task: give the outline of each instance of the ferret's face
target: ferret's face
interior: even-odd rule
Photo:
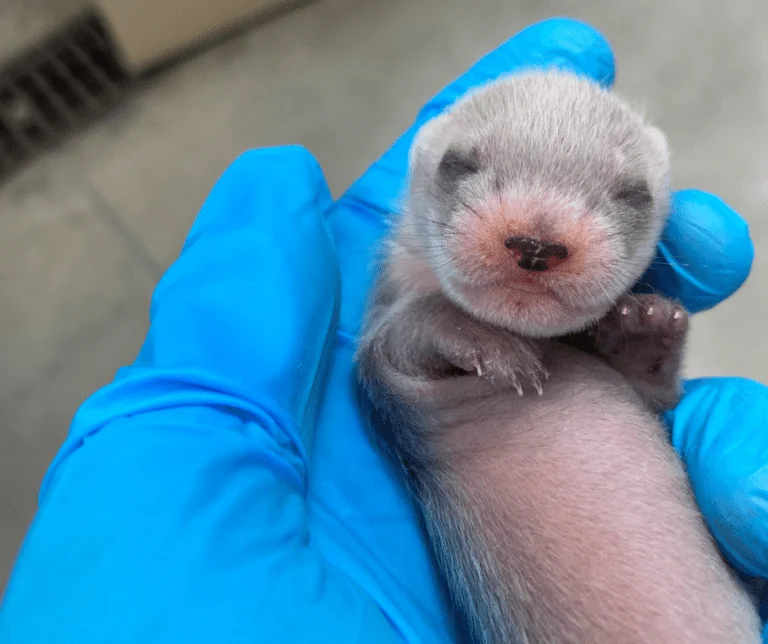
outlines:
[[[613,94],[575,76],[552,72],[512,76],[467,97],[421,129],[412,150],[408,224],[423,243],[423,256],[452,300],[478,317],[529,336],[555,336],[581,329],[604,314],[618,297],[629,290],[649,266],[668,208],[668,154],[664,137]]]

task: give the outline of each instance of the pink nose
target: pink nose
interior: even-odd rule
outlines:
[[[505,239],[505,244],[520,267],[527,270],[536,271],[546,271],[566,261],[568,254],[568,250],[564,245],[551,242],[546,242],[536,239],[524,237],[513,236]]]

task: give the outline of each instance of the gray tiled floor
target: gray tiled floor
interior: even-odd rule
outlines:
[[[719,193],[748,218],[758,251],[752,279],[732,301],[695,319],[688,374],[741,374],[768,381],[768,345],[761,316],[768,308],[761,295],[768,278],[768,221],[763,215],[768,199],[768,7],[761,0],[649,0],[642,2],[539,0],[370,0],[320,0],[298,11],[242,35],[181,64],[152,81],[106,122],[24,171],[0,190],[0,410],[0,575],[3,579],[34,509],[36,491],[44,470],[65,434],[70,417],[85,396],[111,377],[117,367],[133,358],[145,330],[148,300],[159,273],[173,260],[207,190],[230,161],[248,147],[300,142],[312,150],[321,162],[334,192],[338,193],[405,128],[423,101],[485,52],[528,23],[552,15],[572,15],[594,23],[611,39],[619,59],[619,89],[635,98],[645,98],[650,113],[669,134],[675,155],[675,185],[696,185]]]

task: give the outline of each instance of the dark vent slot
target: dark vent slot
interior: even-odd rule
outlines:
[[[62,74],[58,69],[59,65],[55,65],[50,62],[45,62],[38,67],[39,75],[47,85],[65,104],[62,115],[66,114],[68,109],[73,110],[77,110],[83,105],[84,101],[80,97],[78,92],[73,89],[73,85],[66,74]]]
[[[53,143],[62,136],[96,118],[120,99],[128,89],[130,78],[121,66],[108,36],[97,15],[88,12],[37,47],[0,69],[0,179],[35,153]]]
[[[63,47],[55,51],[56,58],[64,64],[71,78],[83,88],[90,95],[94,97],[99,97],[104,91],[104,86],[99,81],[96,75],[75,53],[72,48]]]
[[[116,63],[114,55],[105,38],[104,34],[97,21],[91,21],[85,29],[75,34],[73,40],[75,44],[92,65],[105,77],[109,83],[122,84],[126,79],[126,75]]]
[[[51,126],[56,126],[63,121],[63,115],[48,95],[36,83],[31,75],[25,75],[18,78],[16,84],[23,93],[31,97],[42,115]]]
[[[15,160],[22,156],[17,142],[9,130],[0,123],[0,150],[2,150],[2,155],[0,158],[3,166],[12,165]]]

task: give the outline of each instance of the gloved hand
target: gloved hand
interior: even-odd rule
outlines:
[[[614,76],[612,51],[597,32],[574,21],[555,19],[532,26],[489,55],[428,103],[411,129],[338,201],[333,203],[319,167],[307,151],[293,146],[245,153],[223,175],[204,204],[180,256],[156,288],[151,309],[151,327],[138,359],[80,407],[68,438],[43,481],[38,512],[21,551],[0,612],[1,644],[121,643],[392,642],[453,642],[455,629],[404,486],[368,441],[355,400],[351,358],[371,272],[372,247],[384,231],[383,217],[392,209],[406,169],[407,149],[417,127],[471,87],[525,65],[555,65],[576,70],[609,85]],[[701,505],[725,552],[743,571],[768,574],[768,475],[768,435],[764,431],[768,397],[763,386],[743,380],[723,379],[690,382],[685,400],[668,416],[675,445],[687,463]],[[667,262],[647,279],[697,312],[712,306],[736,290],[751,266],[752,248],[745,222],[715,197],[692,191],[678,193],[659,257]]]

